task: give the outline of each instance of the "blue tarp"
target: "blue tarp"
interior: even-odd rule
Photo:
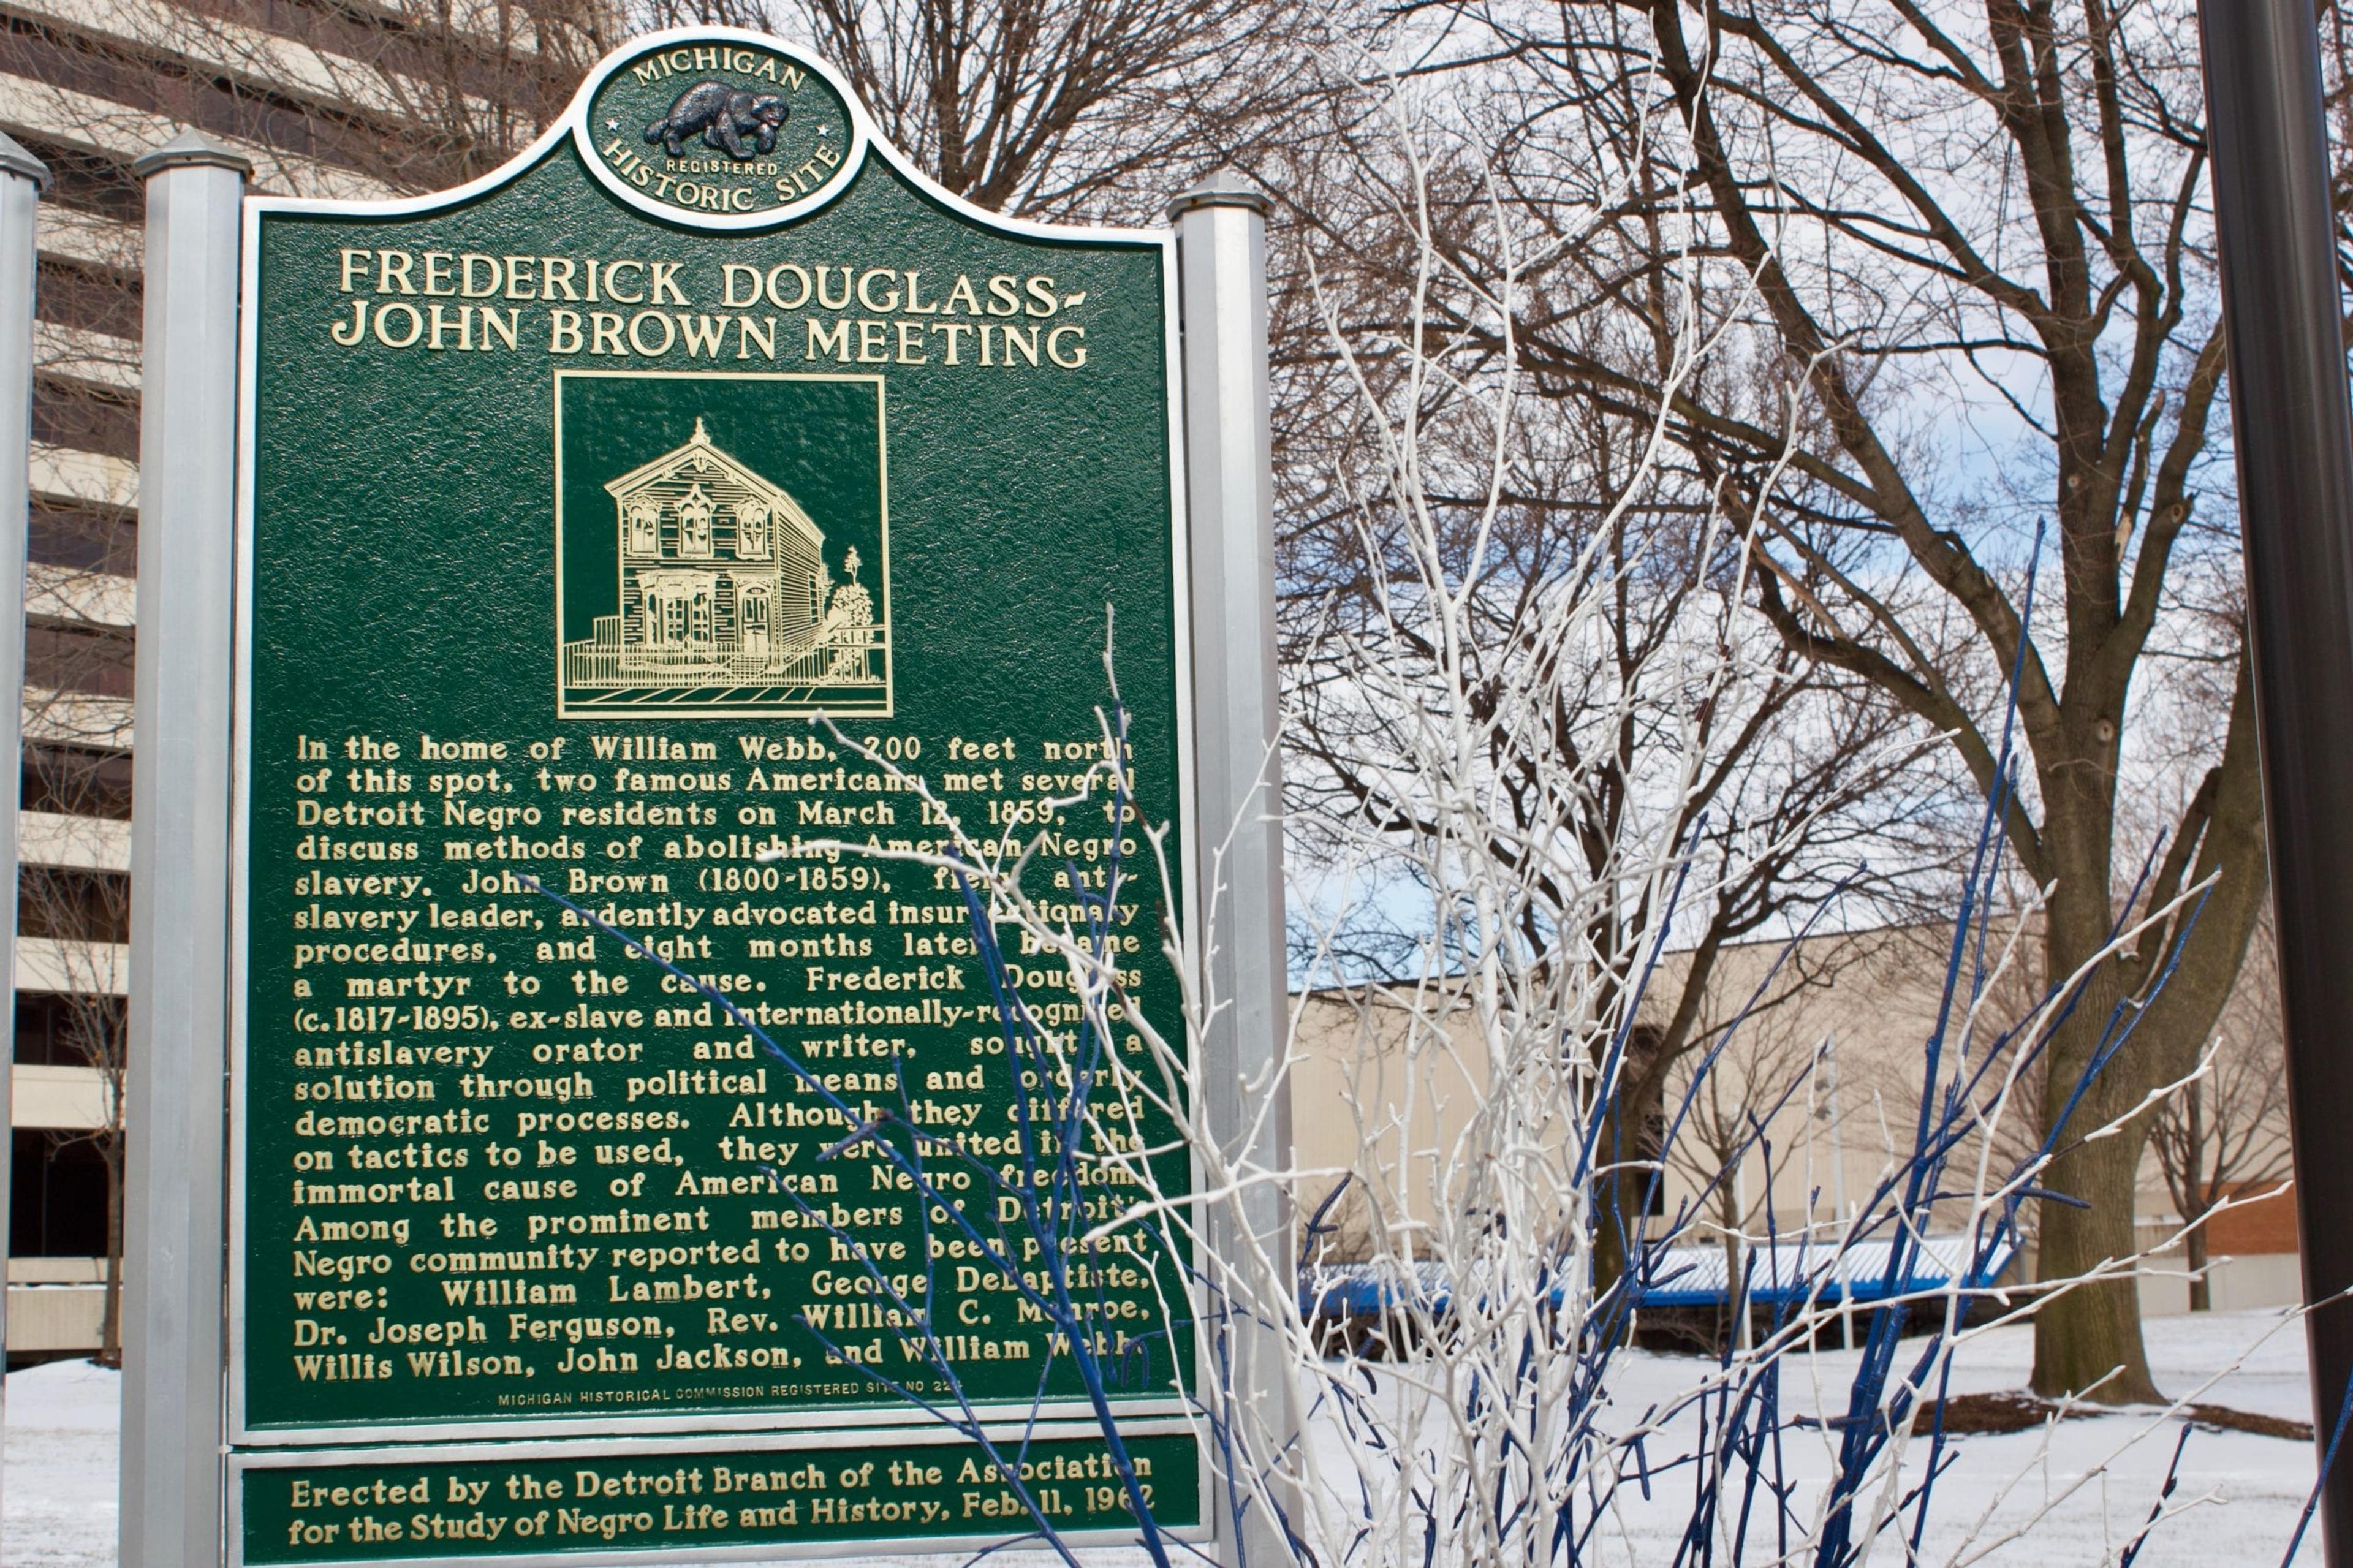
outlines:
[[[2007,1242],[1998,1247],[1976,1268],[1978,1242],[1967,1236],[1928,1237],[1906,1247],[1907,1268],[1891,1281],[1888,1271],[1893,1243],[1885,1239],[1852,1241],[1839,1248],[1831,1242],[1789,1240],[1742,1247],[1740,1266],[1752,1306],[1813,1300],[1834,1306],[1843,1300],[1858,1304],[1943,1289],[1961,1272],[1964,1289],[1987,1289],[2009,1266],[2016,1248]],[[1450,1271],[1440,1263],[1362,1264],[1315,1267],[1307,1271],[1300,1296],[1303,1313],[1334,1316],[1369,1316],[1396,1304],[1433,1315],[1445,1311],[1453,1289]],[[1653,1252],[1641,1304],[1647,1307],[1698,1308],[1728,1306],[1726,1250],[1719,1242],[1678,1245]]]

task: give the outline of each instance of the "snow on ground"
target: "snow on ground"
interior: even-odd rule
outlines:
[[[2113,1563],[2149,1520],[2182,1426],[2152,1410],[2063,1421],[2054,1430],[1958,1438],[1959,1460],[1938,1485],[1920,1556],[1926,1563],[1984,1563],[2012,1568],[2072,1568]],[[2188,1439],[2169,1517],[2153,1531],[2137,1561],[2141,1565],[2279,1564],[2316,1473],[2313,1449],[2301,1441],[2198,1429]],[[2168,1394],[2255,1414],[2309,1420],[2303,1326],[2286,1312],[2265,1311],[2149,1320],[2144,1330],[2156,1381]],[[1962,1349],[1951,1384],[1956,1394],[2022,1389],[2031,1368],[2031,1330],[2021,1326],[1984,1333]],[[1621,1562],[1670,1563],[1688,1510],[1664,1486],[1648,1508],[1629,1499],[1624,1530],[1632,1549]],[[1689,1384],[1689,1361],[1648,1355],[1627,1363],[1613,1398],[1630,1415]],[[1823,1400],[1817,1401],[1800,1357],[1785,1377],[1784,1398],[1810,1410],[1824,1402],[1841,1407],[1856,1357],[1832,1351],[1817,1358]],[[1829,1474],[1829,1437],[1789,1434],[1783,1448],[1792,1479],[1819,1482]],[[2307,1568],[2321,1563],[2316,1523],[2295,1558]],[[1892,1564],[1905,1561],[1899,1540],[1890,1532],[1873,1560]],[[1916,1480],[1926,1446],[1920,1442],[1908,1456],[1907,1480]]]
[[[1979,1561],[2010,1568],[2074,1568],[2111,1563],[2147,1520],[2179,1431],[2179,1424],[2127,1413],[2065,1422],[2048,1438],[2039,1432],[1962,1438],[1959,1463],[1942,1484],[1923,1553],[1926,1562]],[[78,1361],[34,1368],[5,1378],[5,1469],[0,1479],[0,1561],[12,1568],[100,1568],[115,1563],[119,1376]],[[2189,1436],[2170,1518],[2152,1535],[2137,1562],[2150,1568],[2280,1563],[2315,1475],[2309,1445],[2242,1434],[2198,1431]],[[2154,1319],[2145,1328],[2158,1386],[2182,1397],[2226,1366],[2240,1363],[2196,1399],[2257,1414],[2308,1419],[2303,1331],[2294,1320],[2274,1311]],[[1953,1381],[1957,1394],[2021,1388],[2031,1363],[2031,1331],[2001,1329],[1971,1342]],[[1630,1507],[1611,1559],[1637,1564],[1669,1562],[1683,1513],[1664,1486],[1649,1507]],[[1643,1353],[1623,1361],[1614,1395],[1632,1411],[1686,1385],[1698,1369],[1691,1359]],[[1842,1388],[1852,1358],[1831,1351],[1816,1368],[1826,1388]],[[1047,1560],[1026,1553],[992,1558],[997,1568],[1029,1568]],[[2306,1568],[2320,1564],[2316,1527],[2295,1560]],[[1822,1467],[1794,1443],[1792,1469],[1819,1476]],[[866,1568],[895,1568],[940,1559],[868,1559]],[[1877,1560],[1897,1564],[1905,1554],[1891,1539]],[[1104,1567],[1138,1560],[1137,1553],[1107,1553]],[[1811,1393],[1792,1385],[1788,1395],[1811,1403]],[[1792,1367],[1792,1384],[1806,1381],[1802,1363]]]
[[[81,1568],[115,1563],[120,1374],[81,1361],[52,1363],[8,1374],[5,1379],[5,1471],[0,1471],[0,1561],[12,1568]]]

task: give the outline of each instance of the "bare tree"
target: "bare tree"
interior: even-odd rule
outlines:
[[[121,1269],[129,879],[125,867],[133,638],[132,574],[135,568],[135,525],[127,502],[48,494],[37,499],[30,517],[20,804],[29,813],[18,874],[19,933],[45,944],[38,969],[66,1056],[96,1075],[98,1116],[91,1126],[51,1134],[52,1152],[80,1145],[93,1152],[105,1173],[100,1361],[120,1364]],[[36,343],[36,449],[135,458],[138,350],[123,279],[136,258],[98,250],[73,265],[44,263]]]
[[[1933,1026],[1934,1009],[1911,983],[1911,952],[1927,944],[1929,928],[1899,926],[1751,945],[1736,962],[1717,964],[1693,1003],[1693,1042],[1671,1068],[1660,1119],[1664,1168],[1679,1175],[1692,1195],[1694,1233],[1713,1237],[1725,1252],[1728,1312],[1738,1312],[1746,1250],[1766,1241],[1804,1239],[1809,1250],[1834,1250],[1858,1240],[1851,1226],[1857,1213],[1876,1211],[1883,1197],[1876,1184],[1903,1163],[1898,1136],[1883,1122],[1882,1107],[1918,1102],[1921,1063],[1909,1043]],[[1992,1136],[2014,1109],[2000,1108],[1975,1095],[1973,1126]],[[1728,1318],[1725,1342],[1746,1343],[1749,1324]]]
[[[51,1134],[54,1148],[85,1145],[96,1154],[105,1173],[103,1285],[99,1360],[120,1364],[127,970],[130,890],[122,820],[129,813],[127,739],[132,675],[127,529],[102,506],[37,508],[29,584],[21,802],[30,816],[18,876],[20,934],[45,942],[42,979],[59,1016],[66,1054],[97,1076],[99,1116],[89,1128]],[[55,433],[74,443],[73,416],[90,412],[69,384],[47,385],[46,413]]]
[[[199,7],[116,7],[100,14],[32,19],[0,43],[34,93],[54,94],[60,124],[86,121],[92,102],[68,85],[85,79],[136,81],[104,114],[117,123],[89,128],[105,143],[134,146],[162,141],[175,121],[259,150],[255,179],[260,189],[311,195],[364,195],[444,188],[489,172],[552,124],[589,66],[625,34],[622,11],[602,0],[486,0],[460,5],[418,0],[265,5],[257,0],[216,0]],[[138,202],[125,171],[117,165],[90,171],[100,182],[121,186],[130,214]]]
[[[50,1133],[55,1149],[85,1144],[96,1153],[105,1173],[103,1289],[98,1361],[117,1367],[121,1358],[121,1303],[123,1254],[123,1180],[126,1148],[123,1090],[128,1037],[127,966],[130,881],[119,871],[27,860],[19,872],[19,928],[24,936],[46,939],[63,1017],[64,1042],[71,1055],[97,1076],[100,1116],[92,1127]],[[86,816],[80,825],[83,853],[66,852],[77,859],[103,859],[109,836]]]
[[[1806,1298],[1746,1352],[1692,1363],[1691,1389],[1662,1394],[1612,1373],[1634,1299],[1594,1268],[1608,1183],[1630,1155],[1607,1125],[1630,1051],[1647,1054],[1614,954],[1577,947],[1588,931],[1621,931],[1613,906],[1650,899],[1692,866],[1676,805],[1740,726],[1708,727],[1702,710],[1748,704],[1774,672],[1696,611],[1618,693],[1619,717],[1646,742],[1620,780],[1609,746],[1511,748],[1611,678],[1618,581],[1655,563],[1638,550],[1593,572],[1546,577],[1517,642],[1491,637],[1486,580],[1507,577],[1530,454],[1517,357],[1421,327],[1444,310],[1490,324],[1518,308],[1525,237],[1503,203],[1470,210],[1440,250],[1430,234],[1448,215],[1415,198],[1398,216],[1420,259],[1410,292],[1371,318],[1328,306],[1330,356],[1368,408],[1335,438],[1330,491],[1369,566],[1361,605],[1335,601],[1326,702],[1343,764],[1377,785],[1377,806],[1317,816],[1338,873],[1405,865],[1423,902],[1389,921],[1415,942],[1393,973],[1314,999],[1326,1058],[1314,1104],[1323,1144],[1313,1171],[1270,1168],[1261,1128],[1221,1128],[1189,1089],[1200,1031],[1222,1005],[1204,959],[1219,942],[1220,826],[1196,830],[1207,911],[1164,932],[1187,989],[1186,1028],[1131,1008],[1122,1051],[1097,1053],[1122,984],[1101,947],[1027,894],[1036,840],[871,851],[951,873],[973,888],[976,940],[1015,923],[1026,952],[1060,957],[1090,1026],[1063,1047],[1071,1084],[1098,1070],[1111,1122],[1177,1128],[1113,1153],[1134,1198],[1107,1226],[1148,1231],[1165,1252],[1201,1257],[1197,1306],[1172,1290],[1167,1330],[1213,1333],[1194,1426],[1219,1457],[1220,1505],[1282,1530],[1262,1556],[1345,1564],[1552,1563],[1599,1542],[1630,1557],[1771,1552],[1842,1562],[1893,1531],[1923,1548],[1928,1496],[1949,1462],[1936,1394],[1978,1289],[1947,1264],[1942,1283],[1917,1284],[1930,1211],[1940,1207],[1971,1258],[2006,1245],[2009,1213],[2037,1174],[1950,1155],[1989,1136],[1961,1081],[1982,1058],[1977,1015],[1936,1007],[1915,1041],[1912,1108],[1854,1231],[1890,1237],[1879,1264],[1920,1339],[1878,1333],[1823,1386],[1786,1358],[1815,1342],[1827,1312],[1810,1285],[1845,1271],[1852,1247],[1823,1247],[1799,1287]],[[1302,1275],[1250,1194],[1268,1185],[1322,1195],[1343,1172],[1363,1185],[1363,1257]],[[1419,192],[1434,163],[1409,90],[1399,91],[1401,188]],[[1307,944],[1395,885],[1360,879],[1311,911]],[[1785,1432],[1803,1430],[1824,1480],[1790,1494],[1780,1478]],[[1636,1516],[1666,1466],[1679,1474],[1662,1531],[1645,1538]],[[1153,1157],[1181,1147],[1199,1175],[1190,1193],[1154,1185]],[[1243,1119],[1278,1114],[1256,1087],[1301,1061],[1298,1036],[1243,1098]],[[1964,1539],[1913,1554],[1962,1562],[1989,1547],[1981,1508]],[[1595,877],[1578,844],[1597,823],[1620,837]],[[1236,1246],[1198,1247],[1208,1216],[1235,1215]],[[2025,1029],[2046,1035],[2063,1005],[2039,997]],[[1646,1272],[1682,1232],[1672,1224],[1646,1238]],[[1273,1335],[1286,1366],[1242,1380],[1236,1368],[1261,1366]],[[1535,816],[1513,815],[1519,761]],[[1616,817],[1595,817],[1599,797],[1625,802]],[[1045,1237],[1030,1255],[1054,1260],[1066,1249]],[[1692,602],[1742,604],[1721,586]],[[1483,245],[1492,270],[1456,259]],[[1153,825],[1148,855],[1173,844]]]
[[[1696,1192],[1694,1236],[1713,1238],[1723,1251],[1725,1274],[1724,1342],[1746,1351],[1753,1342],[1745,1265],[1749,1246],[1775,1231],[1774,1198],[1794,1180],[1802,1180],[1804,1144],[1771,1136],[1771,1127],[1793,1103],[1802,1112],[1809,1107],[1808,1080],[1819,1061],[1820,1042],[1806,1040],[1768,1010],[1713,1027],[1678,1065],[1667,1119],[1676,1134],[1664,1149],[1667,1161]]]
[[[2231,1201],[2277,1190],[2290,1174],[2285,1068],[2274,952],[2267,919],[2253,943],[2238,988],[2218,1023],[2203,1070],[2175,1094],[2151,1125],[2149,1145],[2181,1222],[2189,1273],[2189,1304],[2193,1312],[2211,1309],[2208,1218]]]
[[[1321,74],[1302,68],[1322,25],[1316,7],[1289,0],[657,0],[651,15],[662,23],[716,20],[800,37],[846,72],[883,132],[949,191],[984,207],[1044,219],[1157,223],[1165,203],[1192,179],[1224,163],[1253,163],[1308,101],[1324,90]]]
[[[1694,222],[1751,283],[1715,300],[1720,325],[1803,390],[1791,416],[1769,419],[1741,384],[1677,381],[1594,350],[1570,325],[1531,309],[1514,323],[1514,351],[1567,399],[1672,414],[1698,471],[1759,531],[1756,600],[1793,651],[1867,682],[1946,736],[1955,765],[2005,805],[2008,840],[2033,883],[2047,889],[2043,972],[2084,977],[2067,1025],[2051,1048],[2052,1105],[2102,1126],[2188,1068],[2232,988],[2265,886],[2249,687],[2242,668],[2145,879],[2145,845],[2119,841],[2116,797],[2137,673],[2193,563],[2232,549],[2228,494],[2213,489],[2223,363],[2209,255],[2195,30],[2188,7],[1988,4],[1981,12],[1925,10],[1904,0],[1736,0],[1702,8],[1585,0],[1541,13],[1493,7],[1483,33],[1514,60],[1523,163],[1544,163],[1528,199],[1574,194],[1594,142],[1624,141],[1662,99],[1690,137],[1690,180],[1661,177],[1618,210],[1590,256],[1591,287],[1616,295],[1647,286],[1662,226]],[[2063,1142],[2044,1184],[2070,1200],[2042,1214],[2042,1268],[2061,1279],[2130,1252],[2143,1116],[2121,1138]],[[2119,1279],[2055,1299],[2038,1321],[2035,1386],[2122,1400],[2152,1396],[2131,1282]],[[2115,931],[2201,883],[2209,888],[2198,917],[2109,952]],[[2137,1021],[2095,1081],[2086,1072],[2129,1010]],[[2023,777],[2000,774],[2012,693]],[[2039,520],[2048,520],[2047,570],[2031,574]]]
[[[1746,286],[1695,254],[1613,292],[1588,286],[1606,233],[1563,244],[1548,208],[1520,198],[1515,168],[1493,182],[1477,174],[1478,124],[1460,126],[1461,162],[1404,170],[1383,162],[1378,127],[1329,129],[1310,183],[1292,190],[1297,259],[1314,310],[1293,301],[1281,342],[1285,659],[1293,713],[1293,843],[1309,876],[1370,826],[1409,844],[1439,831],[1430,812],[1455,810],[1400,760],[1427,754],[1413,675],[1456,663],[1473,690],[1538,689],[1546,700],[1484,710],[1475,742],[1491,784],[1479,802],[1498,858],[1524,862],[1533,893],[1512,936],[1612,1017],[1644,1016],[1657,1031],[1624,1051],[1616,1141],[1634,1150],[1678,1059],[1703,1037],[1702,1005],[1727,944],[1796,930],[1836,903],[1843,921],[1900,894],[1920,832],[1946,805],[1943,782],[1914,766],[1929,742],[1924,727],[1870,682],[1789,648],[1749,605],[1752,545],[1715,481],[1639,407],[1559,396],[1537,375],[1502,423],[1457,414],[1461,386],[1525,363],[1527,351],[1471,324],[1490,300],[1510,297],[1595,359],[1686,386],[1770,400],[1770,393],[1706,327],[1709,293]],[[1362,409],[1388,397],[1416,397],[1425,408],[1415,458],[1439,484],[1406,506],[1380,487],[1386,456]],[[1460,646],[1420,641],[1398,605],[1419,592],[1419,531],[1462,565]],[[1424,287],[1426,319],[1399,317],[1427,258],[1366,244],[1366,235],[1417,231],[1406,216],[1422,212],[1443,240],[1448,276]],[[1645,1182],[1617,1182],[1597,1258],[1611,1279],[1638,1225]],[[1630,835],[1673,847],[1675,877],[1631,878],[1623,858]],[[1388,952],[1410,966],[1419,938],[1403,930],[1356,937],[1359,964]],[[1321,343],[1344,328],[1377,342],[1342,378]],[[1565,637],[1551,607],[1555,594],[1585,595],[1599,618]],[[1368,689],[1367,666],[1394,674],[1395,690]],[[1564,770],[1578,778],[1575,799],[1553,797]],[[1651,962],[1669,942],[1683,953],[1671,972]]]

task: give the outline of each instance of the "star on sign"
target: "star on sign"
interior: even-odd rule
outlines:
[[[616,118],[608,117],[606,122],[606,129],[609,132],[617,132],[620,128],[620,121]]]

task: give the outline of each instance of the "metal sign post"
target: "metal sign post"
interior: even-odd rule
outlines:
[[[2249,615],[2248,647],[2255,678],[2288,1067],[2298,1208],[2317,1441],[2326,1450],[2353,1374],[2353,1146],[2344,1134],[2353,1106],[2353,968],[2345,958],[2353,932],[2353,447],[2317,36],[2312,6],[2301,0],[2201,0],[2200,12]],[[2320,1507],[2329,1562],[2353,1563],[2353,1468],[2339,1452]]]
[[[240,204],[249,163],[192,131],[133,165],[147,187],[133,771],[128,1053],[121,1558],[137,1568],[210,1568],[221,1560],[223,1183],[226,1052],[235,407]]]
[[[1213,1246],[1229,1257],[1261,1248],[1289,1269],[1295,1248],[1291,1206],[1275,1175],[1293,1169],[1289,1082],[1282,1062],[1288,1035],[1277,664],[1264,195],[1228,170],[1170,204],[1176,226],[1184,327],[1188,501],[1191,520],[1197,749],[1200,759],[1200,828],[1217,847],[1202,859],[1219,868],[1218,886],[1204,890],[1211,947],[1206,991],[1222,1005],[1205,1039],[1202,1089],[1230,1166],[1258,1176],[1234,1217],[1213,1220]],[[1278,1453],[1299,1428],[1282,1330],[1238,1315],[1228,1373],[1238,1405],[1264,1425]],[[1293,1555],[1283,1525],[1260,1510],[1246,1511],[1242,1528],[1221,1542],[1226,1564],[1282,1563]]]

